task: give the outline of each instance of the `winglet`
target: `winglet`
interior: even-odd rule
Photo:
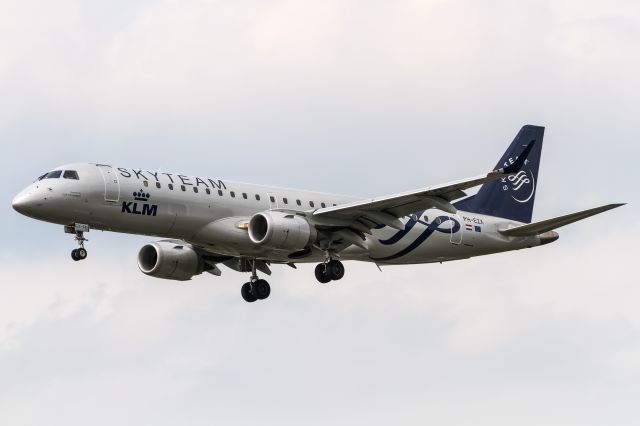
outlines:
[[[521,154],[517,157],[516,161],[509,165],[497,171],[507,174],[513,174],[519,172],[525,164],[526,159],[533,148],[536,142],[535,138],[529,142]]]

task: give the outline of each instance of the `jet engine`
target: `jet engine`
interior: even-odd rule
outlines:
[[[139,252],[138,257],[138,265],[140,270],[145,274],[159,278],[183,281],[189,280],[194,276],[203,272],[204,268],[204,263],[202,259],[198,254],[191,246],[167,241],[161,241],[145,245]]]
[[[265,211],[254,215],[250,220],[248,228],[249,237],[252,242],[263,247],[275,250],[280,250],[292,252],[301,250],[305,248],[316,239],[317,234],[315,228],[308,223],[306,219],[295,214],[275,211]]]

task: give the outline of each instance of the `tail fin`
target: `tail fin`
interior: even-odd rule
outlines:
[[[524,165],[518,173],[504,178],[500,180],[483,185],[477,194],[454,204],[457,209],[474,213],[490,215],[526,223],[531,222],[538,179],[538,175],[544,134],[544,127],[529,125],[525,125],[520,130],[513,141],[496,166],[495,170],[509,166],[513,163],[526,145],[535,140],[536,142]]]

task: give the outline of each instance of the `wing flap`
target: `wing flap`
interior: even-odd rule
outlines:
[[[538,235],[587,218],[624,205],[624,203],[619,203],[615,204],[611,204],[582,211],[542,221],[507,229],[500,229],[499,232],[503,235],[507,236],[520,237]]]

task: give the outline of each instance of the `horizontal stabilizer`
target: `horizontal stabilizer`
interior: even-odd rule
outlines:
[[[618,204],[611,204],[559,217],[538,222],[524,225],[508,229],[500,230],[498,231],[503,235],[508,236],[521,237],[537,235],[581,220],[612,209],[625,205],[623,202]]]

